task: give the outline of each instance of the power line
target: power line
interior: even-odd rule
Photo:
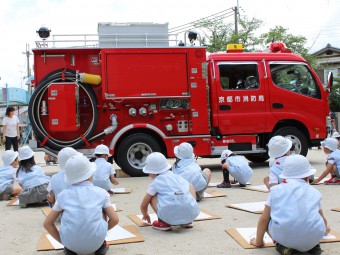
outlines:
[[[195,23],[190,23],[186,24],[186,26],[183,25],[181,28],[175,29],[170,30],[170,33],[179,33],[184,32],[192,28],[198,27],[195,25],[198,23],[205,20],[205,18],[201,18],[203,19],[196,21],[196,24]],[[214,17],[215,18],[207,19],[207,20],[211,22],[214,22],[225,19],[226,18],[234,15],[235,14],[231,13],[228,15],[226,14]]]
[[[184,29],[181,27],[191,26],[195,23],[199,22],[203,20],[210,20],[216,18],[216,16],[218,17],[226,15],[233,13],[232,8],[230,8],[225,10],[224,10],[211,15],[205,17],[188,23],[178,26],[169,29],[170,34],[171,33],[172,33],[175,31]],[[225,13],[226,12],[228,13]],[[225,14],[222,14],[223,13]]]

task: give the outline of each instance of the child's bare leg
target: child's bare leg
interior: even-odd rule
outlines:
[[[157,212],[158,198],[156,194],[155,196],[153,196],[151,200],[150,205],[154,212],[157,214]]]
[[[211,170],[207,168],[206,168],[202,171],[207,175],[208,179],[208,184],[210,182],[211,178]]]
[[[12,193],[12,196],[17,196],[22,192],[22,188],[20,187],[15,187]]]

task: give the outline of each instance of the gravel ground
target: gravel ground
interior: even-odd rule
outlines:
[[[111,245],[107,254],[136,254],[140,255],[155,254],[227,254],[231,255],[250,254],[262,255],[273,254],[278,254],[273,248],[253,249],[245,250],[225,232],[226,228],[243,227],[256,227],[259,215],[228,208],[224,205],[231,203],[237,203],[263,201],[268,197],[266,193],[244,190],[236,186],[229,189],[208,188],[212,190],[217,190],[225,193],[227,197],[211,198],[205,199],[199,203],[200,208],[214,213],[222,217],[222,219],[193,222],[194,228],[190,229],[176,229],[171,232],[161,232],[148,227],[138,228],[145,239],[145,242],[120,245]],[[43,223],[45,217],[42,212],[42,207],[30,207],[23,209],[16,206],[6,206],[8,202],[0,202],[0,248],[1,254],[8,255],[20,254],[61,255],[64,251],[52,251],[40,252],[36,251],[40,236],[44,232]],[[134,178],[128,177],[118,179],[120,183],[119,187],[133,188],[131,194],[118,194],[111,196],[111,201],[124,210],[118,213],[121,226],[135,224],[125,215],[134,214],[140,214],[139,205],[146,192],[146,188],[150,181],[149,177]],[[340,186],[333,186],[319,185],[315,187],[323,194],[322,206],[326,217],[332,229],[340,232],[340,212],[331,211],[331,208],[340,207]],[[219,182],[223,179],[218,159],[199,159],[199,164],[212,170],[212,182]],[[325,156],[322,151],[314,148],[308,152],[308,158],[319,174],[324,170]],[[252,185],[261,185],[263,179],[268,173],[268,162],[261,164],[251,165],[254,171],[254,175],[250,181]],[[329,243],[321,245],[325,255],[340,254],[340,243]],[[59,170],[55,167],[44,167],[46,174],[51,175]],[[36,162],[43,162],[43,154],[39,152],[36,156]]]

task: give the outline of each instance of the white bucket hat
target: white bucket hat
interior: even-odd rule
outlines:
[[[331,137],[334,138],[339,138],[340,136],[340,134],[339,133],[335,131],[332,135]]]
[[[195,156],[193,152],[193,148],[191,144],[189,143],[184,142],[179,145],[180,146],[175,146],[174,149],[174,153],[177,158],[182,159],[191,159],[195,157]]]
[[[8,166],[12,164],[14,160],[18,157],[19,153],[17,151],[7,150],[3,153],[2,158],[4,165]]]
[[[104,154],[109,156],[109,157],[113,156],[110,154],[109,148],[105,145],[101,144],[102,145],[98,145],[95,149],[94,154]]]
[[[333,138],[326,138],[325,140],[321,142],[321,146],[322,146],[331,150],[332,151],[333,151],[337,150],[338,146],[338,142],[337,139]]]
[[[95,171],[94,164],[91,163],[88,158],[82,155],[76,155],[71,157],[67,160],[67,161],[65,165],[65,181],[70,185],[84,181],[91,177]]]
[[[269,148],[268,154],[270,158],[276,158],[284,156],[291,148],[292,146],[292,141],[282,136],[275,136],[271,138],[268,144],[268,150]]]
[[[223,150],[221,154],[220,161],[221,159],[221,162],[226,159],[232,154],[234,153],[230,150]]]
[[[278,177],[285,179],[296,179],[308,177],[315,174],[316,170],[315,168],[312,168],[307,158],[301,155],[292,155],[288,157],[287,157],[283,165],[283,173]]]
[[[163,154],[158,152],[153,152],[147,156],[145,163],[146,164],[144,168],[143,166],[143,172],[147,174],[160,174],[164,172],[165,172],[171,168],[171,166]]]
[[[71,157],[79,154],[82,155],[74,149],[70,147],[66,147],[59,151],[58,155],[58,159],[59,167],[64,170],[67,160]]]
[[[18,157],[19,161],[25,160],[29,159],[33,157],[35,153],[33,151],[29,146],[23,146],[23,147],[19,149],[19,153]]]

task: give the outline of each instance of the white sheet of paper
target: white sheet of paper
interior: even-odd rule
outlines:
[[[15,206],[19,206],[19,199],[18,199],[11,205]]]
[[[149,213],[151,224],[155,221],[159,219],[158,218],[156,214],[154,213],[150,214]],[[141,219],[142,221],[143,215],[139,214],[141,215],[137,215],[137,217]],[[145,221],[144,221],[144,222],[148,223]]]
[[[337,238],[333,235],[331,235],[327,234],[329,235],[324,235],[322,239],[326,239],[327,240],[331,239],[335,239]]]
[[[243,238],[250,244],[250,239],[257,236],[256,235],[257,228],[236,228],[236,229]],[[269,243],[273,242],[269,235],[266,232],[263,239],[264,244],[265,243]]]
[[[209,182],[208,188],[209,187],[215,187],[219,184],[221,183],[219,182]]]
[[[133,238],[137,236],[133,234],[121,227],[117,225],[115,227],[108,231],[105,240],[108,241],[112,241],[124,239]]]
[[[55,239],[49,234],[46,235],[46,236],[49,241],[54,248],[55,249],[63,249],[64,247],[62,244]]]
[[[205,191],[203,197],[207,198],[212,197],[214,197],[212,195],[206,192]]]
[[[267,187],[265,186],[267,185],[258,185],[256,186],[248,186],[248,188],[261,190],[265,191],[269,191]]]
[[[211,215],[201,212],[200,212],[198,216],[197,215],[196,220],[208,219],[212,217]]]
[[[115,193],[122,193],[126,192],[125,188],[111,188],[111,191]]]
[[[111,204],[111,205],[115,211],[117,211],[116,204]]]
[[[244,203],[234,204],[230,204],[236,207],[240,208],[244,210],[247,210],[252,212],[263,211],[265,207],[265,202],[267,201],[263,201],[259,202]]]

